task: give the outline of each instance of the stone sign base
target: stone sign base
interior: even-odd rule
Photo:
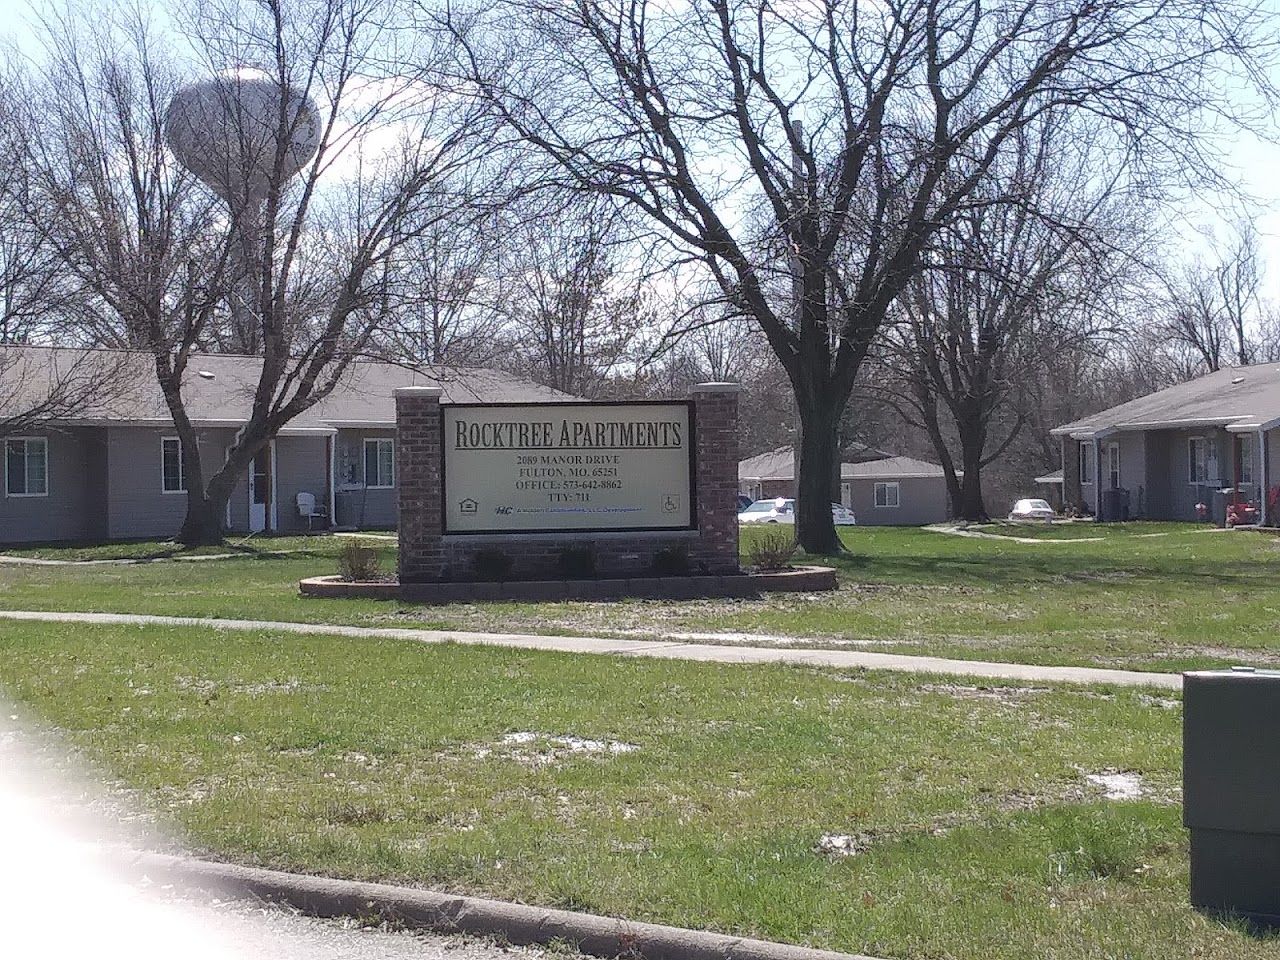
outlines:
[[[303,596],[330,598],[375,598],[426,604],[506,600],[515,601],[650,599],[748,598],[771,592],[814,592],[835,590],[837,585],[834,569],[823,567],[800,567],[768,573],[575,580],[553,580],[402,583],[395,581],[350,582],[334,575],[300,580],[300,591]]]

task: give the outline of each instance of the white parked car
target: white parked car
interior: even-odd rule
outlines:
[[[778,523],[795,524],[795,500],[788,497],[755,501],[738,514],[740,524]],[[856,518],[852,511],[837,503],[831,503],[834,525],[856,525]]]
[[[786,498],[757,500],[738,514],[739,524],[781,523],[794,524],[795,500]]]
[[[1008,516],[1009,520],[1013,521],[1026,520],[1052,522],[1057,515],[1048,502],[1042,499],[1022,499],[1017,501]]]

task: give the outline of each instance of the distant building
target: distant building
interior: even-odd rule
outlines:
[[[854,511],[859,525],[923,525],[945,521],[950,514],[944,471],[939,465],[908,457],[891,456],[883,451],[862,447],[846,451],[841,466],[841,502]],[[739,462],[739,492],[755,500],[795,496],[796,488],[794,450],[789,445]]]
[[[180,444],[155,379],[151,354],[88,350],[88,360],[109,363],[113,374],[128,378],[130,388],[69,418],[4,438],[4,484],[0,498],[0,544],[173,536],[187,511]],[[394,387],[432,384],[444,389],[444,402],[531,402],[569,400],[569,396],[495,370],[474,368],[409,368],[391,363],[356,362],[335,393],[288,423],[248,468],[229,499],[224,525],[232,532],[306,531],[309,524],[298,508],[298,494],[311,494],[341,528],[393,528],[397,521]],[[183,391],[187,410],[195,425],[206,469],[217,470],[248,413],[262,362],[258,357],[198,354],[191,358]],[[0,345],[0,369],[23,369],[18,389],[0,395],[13,410],[0,409],[0,421],[34,404],[57,378],[57,368],[85,361],[86,351]]]
[[[1104,519],[1114,519],[1126,513],[1131,517],[1170,520],[1212,519],[1225,523],[1228,507],[1250,521],[1275,522],[1273,497],[1280,497],[1274,434],[1280,426],[1280,364],[1263,364],[1223,369],[1055,428],[1052,433],[1061,439],[1063,496],[1067,505],[1080,507]]]

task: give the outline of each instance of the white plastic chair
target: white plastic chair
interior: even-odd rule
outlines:
[[[314,520],[319,519],[328,520],[328,514],[325,508],[317,506],[315,494],[303,491],[296,494],[296,505],[299,516],[306,519],[308,524],[308,532],[311,532]]]

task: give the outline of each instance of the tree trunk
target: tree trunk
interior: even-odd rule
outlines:
[[[956,426],[960,427],[963,476],[960,480],[960,499],[954,506],[957,518],[970,521],[985,521],[989,519],[985,506],[982,490],[981,475],[985,437],[980,434],[977,438],[958,421]]]
[[[830,504],[839,497],[838,483],[840,456],[837,434],[837,416],[831,416],[830,411],[808,409],[802,404],[800,408],[800,441],[797,468],[797,497],[796,536],[801,548],[808,553],[818,555],[832,555],[840,553],[842,548],[835,528]]]
[[[954,461],[942,433],[941,426],[938,415],[938,407],[926,374],[922,371],[916,371],[914,392],[917,398],[922,421],[944,473],[944,478],[948,496],[948,519],[960,519],[960,505],[963,499],[962,492]]]
[[[187,505],[187,512],[177,539],[186,546],[200,546],[221,544],[224,538],[223,521],[226,502],[225,498],[217,499],[208,497],[203,491],[194,489],[188,492]]]

